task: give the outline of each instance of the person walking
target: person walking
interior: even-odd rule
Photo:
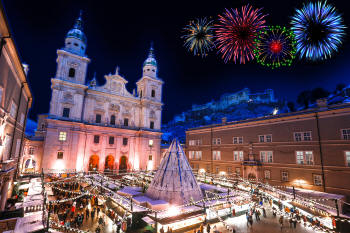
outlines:
[[[253,223],[253,219],[252,215],[249,215],[249,222],[252,228]]]
[[[86,219],[88,219],[90,214],[90,212],[88,208],[86,208]]]
[[[264,207],[262,209],[264,218],[268,217],[266,215],[266,211]]]
[[[283,224],[283,216],[281,215],[279,219],[280,227],[282,232]]]
[[[207,225],[206,231],[207,229],[207,233],[210,233],[211,229],[209,222]]]
[[[296,228],[297,220],[295,217],[292,219],[294,228]]]
[[[204,229],[203,222],[200,226],[200,233],[204,233]]]
[[[293,228],[293,222],[292,218],[289,219],[290,227],[291,228]]]
[[[160,233],[165,233],[163,227],[163,225],[160,230]]]

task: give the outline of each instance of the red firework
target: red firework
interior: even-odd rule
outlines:
[[[255,45],[254,40],[256,39],[258,31],[265,27],[265,16],[261,12],[262,8],[256,9],[248,5],[244,5],[246,6],[242,6],[242,10],[234,9],[229,10],[225,9],[224,15],[219,15],[219,22],[216,26],[216,42],[218,50],[222,55],[222,59],[226,63],[232,59],[235,63],[239,60],[243,64],[247,61],[254,59],[254,53]]]

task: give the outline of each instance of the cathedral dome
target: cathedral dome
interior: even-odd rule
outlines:
[[[85,44],[87,43],[87,39],[83,31],[82,30],[82,12],[80,12],[80,14],[75,23],[73,27],[67,34],[66,38],[74,38],[80,40]]]
[[[149,54],[146,60],[144,61],[143,66],[144,67],[148,65],[153,66],[157,66],[157,64],[154,54],[154,50],[152,44],[149,52]]]
[[[86,44],[87,43],[87,39],[85,35],[80,29],[74,28],[70,30],[67,34],[66,38],[75,38],[79,40],[80,40]]]

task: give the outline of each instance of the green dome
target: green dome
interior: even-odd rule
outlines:
[[[86,44],[87,43],[87,39],[85,35],[81,30],[74,28],[70,30],[67,34],[66,38],[75,38],[82,41]]]
[[[157,66],[157,63],[154,55],[154,51],[153,46],[151,46],[148,57],[144,62],[143,65],[143,67],[147,65],[156,66]]]
[[[80,40],[86,44],[87,43],[87,39],[83,31],[81,30],[83,29],[82,24],[83,24],[82,19],[82,12],[81,10],[80,15],[77,19],[74,25],[73,29],[70,30],[67,34],[66,38],[75,38],[79,40]]]

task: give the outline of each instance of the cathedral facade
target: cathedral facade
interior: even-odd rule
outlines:
[[[125,85],[129,82],[121,76],[118,66],[113,74],[105,75],[105,84],[101,86],[97,85],[95,77],[88,83],[86,79],[87,68],[90,61],[86,54],[87,40],[82,27],[81,15],[76,21],[74,27],[66,35],[64,48],[57,50],[57,69],[56,76],[50,80],[52,92],[49,115],[38,115],[38,126],[35,136],[26,138],[22,166],[22,172],[38,171],[42,169],[46,171],[68,171],[72,170],[81,171],[143,170],[149,170],[156,169],[160,161],[161,123],[162,103],[162,88],[163,82],[157,75],[157,64],[152,46],[142,68],[142,76],[136,84],[137,92],[129,93]]]

